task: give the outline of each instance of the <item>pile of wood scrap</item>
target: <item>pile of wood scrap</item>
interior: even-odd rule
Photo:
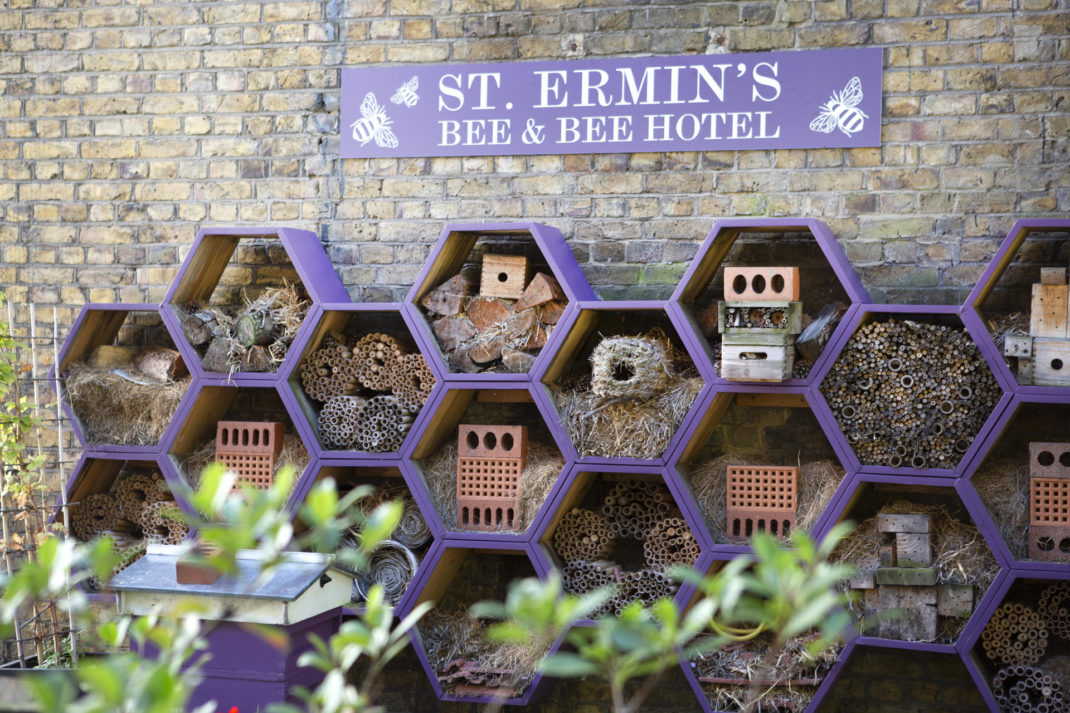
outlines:
[[[256,299],[238,308],[225,308],[192,303],[185,306],[180,317],[184,336],[200,355],[203,368],[209,372],[272,372],[277,370],[307,313],[311,303],[303,297],[298,286],[287,284],[282,287],[267,289]]]
[[[470,373],[496,371],[527,373],[564,311],[567,300],[556,279],[541,271],[526,281],[526,258],[510,258],[510,262],[502,263],[502,259],[510,256],[484,255],[484,275],[477,295],[475,281],[462,272],[455,275],[425,295],[419,302],[431,320],[432,328],[452,372]],[[487,274],[489,259],[498,266]],[[499,283],[499,276],[508,276]]]

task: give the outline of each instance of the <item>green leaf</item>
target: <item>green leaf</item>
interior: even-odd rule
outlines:
[[[539,664],[539,670],[547,675],[562,678],[567,678],[600,674],[600,668],[593,663],[575,654],[564,652],[560,652],[548,657]]]

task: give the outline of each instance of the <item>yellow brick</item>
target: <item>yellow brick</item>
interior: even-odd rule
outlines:
[[[135,70],[138,68],[140,55],[135,52],[116,52],[89,53],[81,55],[82,66],[85,71],[100,72],[118,72]]]
[[[82,143],[82,157],[91,159],[110,158],[116,159],[121,158],[130,158],[137,155],[137,142],[133,140],[97,140]]]

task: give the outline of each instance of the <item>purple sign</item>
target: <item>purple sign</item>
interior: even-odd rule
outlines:
[[[452,65],[405,65],[342,69],[342,158],[504,155],[880,146],[881,129],[882,49],[867,48],[667,57],[624,57],[611,59]]]

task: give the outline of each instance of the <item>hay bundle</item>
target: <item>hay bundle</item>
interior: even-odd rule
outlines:
[[[759,465],[742,458],[730,455],[723,455],[698,465],[692,470],[690,475],[691,485],[717,545],[730,543],[726,533],[727,465]],[[800,463],[795,529],[810,532],[844,478],[845,471],[840,465],[828,460]]]
[[[519,477],[515,525],[517,532],[526,530],[542,505],[565,465],[565,461],[556,448],[548,446],[538,441],[528,441],[528,455],[524,469]],[[420,463],[435,508],[444,523],[457,522],[457,451],[455,445],[447,443],[429,458]]]
[[[158,383],[133,379],[109,368],[88,366],[80,361],[71,365],[64,381],[68,397],[90,444],[141,446],[157,445],[193,378],[188,376],[175,381]]]
[[[381,585],[387,600],[392,604],[397,604],[415,575],[419,562],[411,550],[395,540],[384,540],[370,553],[368,569],[354,581],[354,586],[361,599],[366,599],[369,589],[376,584]]]
[[[173,500],[162,500],[148,505],[144,508],[138,521],[145,539],[148,543],[177,545],[182,543],[189,534],[189,527],[183,520],[183,515]]]
[[[1001,458],[984,464],[971,480],[976,490],[991,514],[995,523],[1012,554],[1018,559],[1028,559],[1029,505],[1029,464],[1027,459]]]
[[[115,528],[119,520],[120,511],[115,499],[111,494],[103,493],[95,493],[84,498],[77,507],[71,507],[71,533],[80,540],[88,541],[104,532]]]
[[[164,478],[159,472],[155,472],[150,475],[143,473],[134,473],[118,482],[113,490],[122,516],[128,520],[136,522],[147,505],[163,500],[170,499],[169,491]]]
[[[590,356],[591,370],[591,392],[598,396],[612,398],[648,399],[665,390],[672,378],[670,357],[671,347],[666,340],[640,336],[605,337],[595,348]]]

